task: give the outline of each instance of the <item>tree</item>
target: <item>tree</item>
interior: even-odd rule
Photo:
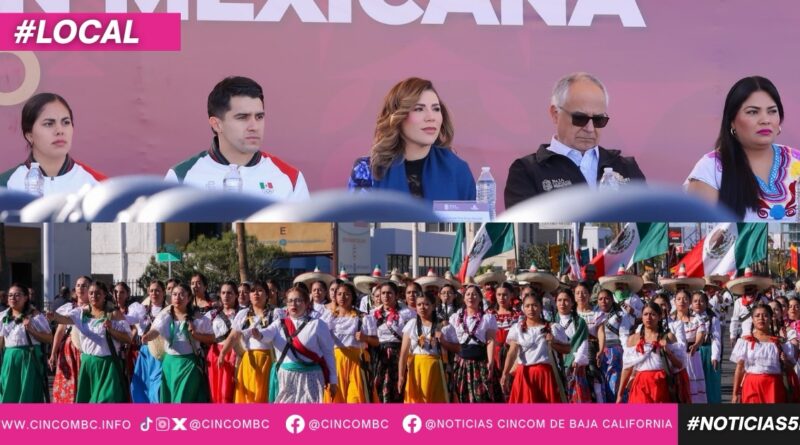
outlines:
[[[530,244],[521,249],[518,268],[527,270],[530,266],[533,262],[539,270],[544,270],[550,269],[549,245]]]
[[[219,238],[208,238],[202,235],[192,241],[181,251],[182,261],[173,264],[173,277],[178,278],[185,282],[189,282],[192,274],[198,272],[203,273],[209,280],[209,289],[215,289],[223,282],[229,280],[238,281],[240,274],[236,234],[228,231]],[[255,237],[246,237],[247,276],[254,279],[265,280],[269,278],[283,279],[277,267],[278,261],[287,257],[287,253],[279,247],[262,245]],[[153,256],[138,283],[145,288],[152,279],[166,280],[168,276],[166,263],[157,263]]]

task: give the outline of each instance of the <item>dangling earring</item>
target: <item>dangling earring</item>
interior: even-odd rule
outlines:
[[[736,130],[732,127],[731,126],[730,132],[731,136],[736,136]]]
[[[783,127],[779,126],[779,130],[777,134],[778,135],[780,135],[782,132],[782,128]]]

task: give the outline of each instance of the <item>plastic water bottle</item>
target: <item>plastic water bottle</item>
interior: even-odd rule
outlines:
[[[32,162],[29,170],[25,177],[25,190],[29,193],[39,196],[43,196],[44,176],[37,162]]]
[[[223,190],[227,192],[234,192],[241,193],[243,188],[243,181],[239,171],[239,167],[234,164],[229,164],[229,170],[226,174],[223,180]]]
[[[620,187],[620,183],[617,178],[615,173],[611,167],[605,167],[604,172],[600,180],[599,189],[604,190],[610,189],[611,190],[618,191]]]
[[[477,202],[484,202],[489,204],[490,221],[494,221],[496,214],[496,183],[490,172],[490,167],[482,167],[481,173],[476,184],[476,188]]]

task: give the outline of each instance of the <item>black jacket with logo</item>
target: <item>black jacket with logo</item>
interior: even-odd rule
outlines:
[[[573,161],[566,157],[549,150],[549,144],[541,144],[537,152],[515,160],[510,166],[504,194],[506,210],[520,202],[542,193],[572,185],[587,183],[580,169]],[[610,167],[617,173],[633,181],[644,181],[645,177],[634,158],[622,156],[620,150],[608,150],[602,147],[598,147],[599,156],[597,176],[598,183],[606,167]]]

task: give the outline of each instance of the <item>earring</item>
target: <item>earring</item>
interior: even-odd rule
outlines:
[[[732,127],[731,126],[730,132],[731,136],[736,136],[736,130]]]
[[[779,130],[777,134],[778,135],[780,135],[782,132],[782,126],[779,126]]]

